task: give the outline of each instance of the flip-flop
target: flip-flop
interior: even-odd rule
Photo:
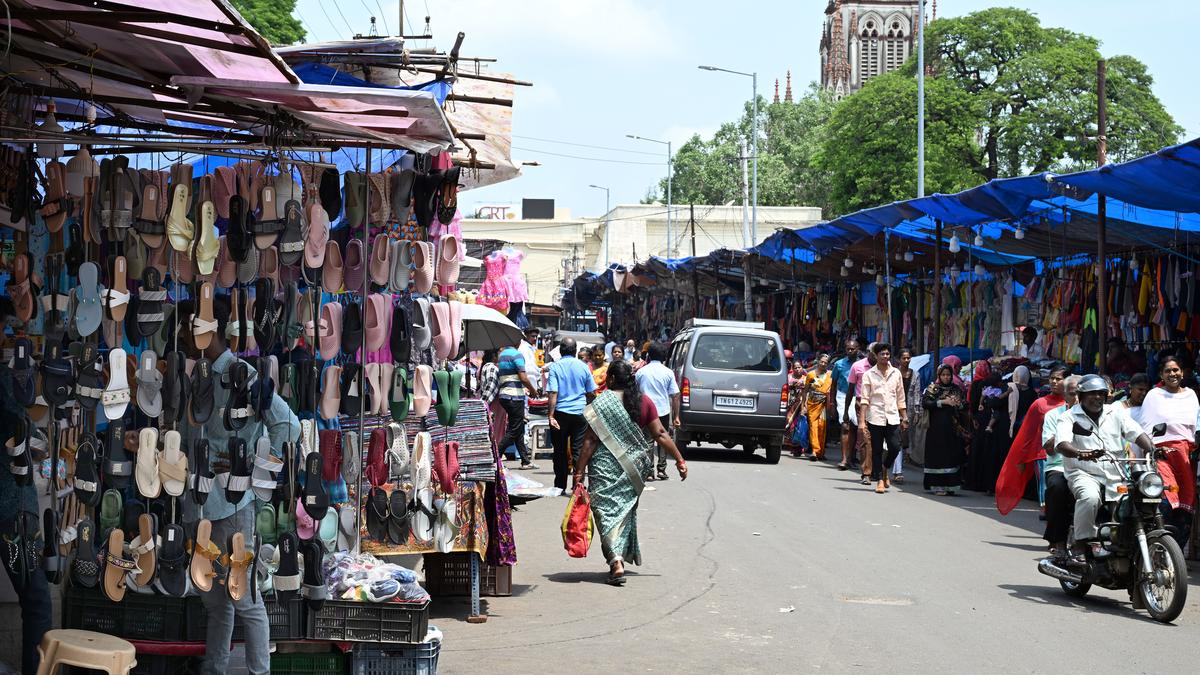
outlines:
[[[407,240],[392,240],[388,243],[390,251],[389,255],[390,261],[389,288],[393,293],[400,293],[407,292],[411,280],[412,252],[411,242]]]
[[[328,365],[322,373],[322,391],[319,409],[320,417],[327,420],[336,419],[341,408],[341,382],[342,366]]]
[[[445,287],[453,287],[459,281],[460,271],[461,241],[453,234],[443,234],[440,239],[437,254],[436,277],[437,283]]]
[[[375,486],[370,488],[367,494],[365,511],[368,536],[372,539],[378,541],[387,541],[388,533],[389,506],[387,493],[380,487]]]
[[[89,433],[82,437],[76,449],[75,469],[73,482],[74,494],[83,504],[94,507],[99,501],[100,478],[97,463],[96,439]]]
[[[225,428],[230,431],[238,431],[245,427],[248,421],[253,414],[249,399],[249,369],[244,361],[238,360],[231,365],[224,378],[222,384],[229,393],[226,407],[222,409],[222,415]],[[249,477],[248,466],[245,476]]]
[[[436,525],[438,521],[438,512],[435,508],[435,494],[432,488],[427,487],[420,489],[415,489],[414,509],[411,515],[411,533],[416,542],[424,546],[434,543],[436,532]]]
[[[229,200],[229,220],[226,232],[226,243],[230,257],[236,263],[245,263],[247,259],[249,250],[252,247],[248,222],[250,218],[246,201],[242,195],[232,195]]]
[[[324,551],[322,545],[317,541],[310,540],[299,544],[304,558],[304,574],[301,595],[306,599],[306,603],[310,611],[316,612],[321,610],[328,595],[322,572]]]
[[[108,534],[108,543],[105,555],[105,563],[102,588],[106,596],[113,602],[120,602],[124,597],[127,586],[126,575],[131,572],[138,572],[137,564],[124,556],[124,532],[119,528],[113,528]]]
[[[339,528],[339,518],[337,509],[331,507],[328,509],[318,525],[318,538],[327,553],[334,553],[337,549],[337,544]]]
[[[278,484],[275,476],[282,471],[283,462],[272,454],[271,444],[268,436],[264,435],[258,439],[251,478],[252,488],[255,495],[260,501],[266,502],[270,501]]]
[[[195,441],[193,453],[195,471],[191,477],[190,487],[193,501],[200,506],[204,504],[212,490],[214,478],[211,469],[209,458],[210,445],[208,439],[200,438]]]
[[[279,242],[279,259],[282,264],[289,266],[293,266],[300,262],[305,250],[305,241],[303,233],[305,227],[302,208],[299,202],[290,199],[284,206],[284,225]]]
[[[255,558],[255,552],[247,549],[244,535],[240,532],[235,532],[229,537],[228,548],[228,554],[229,564],[226,588],[229,597],[236,602],[241,600],[247,592],[250,581],[250,571]]]
[[[327,292],[336,294],[342,292],[344,280],[344,267],[342,253],[337,241],[332,239],[326,242],[324,260],[322,270],[322,288]]]
[[[365,267],[363,244],[362,240],[358,238],[352,238],[346,243],[344,262],[344,284],[347,292],[362,292],[364,283]]]
[[[368,267],[369,277],[374,286],[380,288],[388,288],[391,270],[390,261],[390,248],[388,235],[384,233],[377,234],[372,242],[370,259]]]
[[[322,458],[320,453],[310,453],[305,459],[305,478],[303,494],[303,508],[309,517],[318,522],[323,519],[330,506],[329,497],[321,480]]]
[[[211,539],[212,522],[206,519],[198,521],[192,552],[190,567],[190,576],[192,584],[198,591],[205,592],[212,590],[214,579],[219,575],[213,566],[220,561],[222,554],[220,549]]]
[[[195,362],[193,367],[189,407],[189,420],[196,425],[205,424],[211,417],[214,406],[214,397],[215,385],[212,374],[211,364],[208,359],[202,357]]]
[[[169,430],[163,433],[163,447],[159,459],[160,480],[163,492],[172,497],[178,497],[183,494],[188,484],[188,459],[186,454],[181,451],[181,436],[178,430]]]
[[[273,585],[277,596],[280,601],[285,602],[295,597],[301,586],[301,578],[298,561],[298,549],[299,543],[295,534],[288,532],[280,534],[277,550],[279,555],[279,566],[273,577]]]
[[[409,501],[408,496],[403,489],[396,487],[388,497],[388,513],[389,517],[386,523],[387,538],[392,544],[399,545],[407,544],[409,536],[409,524],[410,514],[408,506]]]
[[[255,340],[261,352],[268,352],[272,350],[277,336],[277,329],[281,316],[281,310],[275,298],[275,285],[270,278],[259,278],[254,285],[255,290],[254,303],[254,324],[253,328]]]
[[[435,545],[438,552],[449,553],[453,551],[458,535],[457,501],[451,497],[435,501],[434,507],[437,512],[437,519],[434,528]]]
[[[429,349],[432,343],[432,326],[430,302],[427,298],[418,298],[414,300],[411,325],[411,348],[419,353]]]
[[[95,588],[99,582],[100,569],[96,547],[96,528],[93,522],[85,517],[76,525],[77,535],[75,556],[71,564],[71,579],[77,585],[84,588]]]
[[[140,494],[145,497],[153,499],[161,495],[162,487],[158,462],[158,429],[154,427],[146,427],[141,429],[138,435],[139,440],[135,470],[136,483]]]
[[[180,525],[171,523],[163,525],[161,537],[161,545],[157,555],[157,578],[154,583],[156,590],[165,596],[180,598],[184,597],[189,589],[188,568],[188,559],[184,528]]]
[[[14,341],[13,360],[11,370],[12,375],[13,395],[19,405],[23,407],[29,407],[34,404],[37,394],[33,351],[34,347],[32,342],[26,337],[19,337]]]
[[[181,351],[172,351],[165,356],[165,373],[163,377],[161,422],[165,425],[173,425],[181,419],[188,405],[189,383],[186,371],[186,356]]]
[[[157,569],[156,551],[157,535],[154,525],[154,516],[143,512],[138,519],[138,533],[129,544],[129,553],[133,558],[137,567],[137,573],[132,575],[133,581],[138,587],[146,588],[154,581]]]
[[[334,550],[353,551],[359,540],[359,529],[357,521],[357,510],[348,504],[338,508],[338,531]]]
[[[423,364],[416,366],[413,385],[413,397],[412,412],[419,418],[425,418],[432,404],[432,392],[431,388],[433,375],[431,366]]]
[[[106,418],[110,420],[117,420],[123,417],[130,401],[130,390],[128,380],[128,367],[126,354],[123,349],[115,348],[109,351],[109,382],[102,394],[101,401]]]
[[[123,321],[126,315],[131,296],[128,290],[127,281],[127,265],[124,256],[115,256],[111,259],[109,281],[109,286],[104,294],[104,306],[107,317],[118,322]]]
[[[81,337],[89,337],[99,329],[103,314],[102,310],[101,289],[99,282],[99,269],[94,262],[85,262],[80,266],[78,277],[79,285],[76,290],[76,327]]]
[[[139,409],[148,417],[155,418],[161,416],[163,405],[162,389],[163,377],[157,366],[158,358],[154,351],[148,349],[143,351],[139,359],[139,367],[136,372],[137,390],[136,398]]]
[[[312,284],[321,279],[330,229],[330,219],[320,204],[314,203],[307,206],[307,227],[305,231],[303,261],[306,272],[306,277]]]
[[[412,242],[413,267],[412,278],[414,291],[418,293],[429,293],[433,286],[434,278],[433,245],[427,242]]]
[[[228,440],[228,453],[230,460],[230,471],[225,480],[225,497],[228,502],[235,505],[240,504],[246,493],[251,487],[251,462],[245,439],[233,437]]]

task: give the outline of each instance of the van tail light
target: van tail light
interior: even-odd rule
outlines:
[[[779,412],[782,413],[786,413],[788,409],[789,399],[789,389],[786,385],[781,389],[781,394]]]
[[[682,380],[680,387],[681,404],[685,406],[690,406],[690,383],[689,379],[685,377]]]

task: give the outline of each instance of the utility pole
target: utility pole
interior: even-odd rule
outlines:
[[[942,323],[944,318],[942,314],[942,285],[941,252],[943,237],[943,222],[939,219],[935,219],[934,268],[934,295],[933,320],[935,324],[934,329],[934,343],[932,347],[934,370],[941,364],[940,351],[942,343]]]
[[[918,29],[917,64],[917,122],[918,126],[917,135],[917,197],[925,197],[925,192],[924,180],[925,176],[925,76],[924,55],[925,33],[925,0],[918,0]]]
[[[743,207],[743,235],[745,254],[743,258],[744,298],[744,313],[746,321],[753,321],[752,284],[752,280],[749,262],[749,251],[752,246],[750,226],[748,220],[747,210],[750,197],[749,192],[749,183],[747,173],[747,166],[746,145],[743,140],[741,147],[742,152],[740,158],[742,177]]]
[[[1105,359],[1107,334],[1107,276],[1106,253],[1107,206],[1105,195],[1101,192],[1098,196],[1097,209],[1098,235],[1097,240],[1097,330],[1100,341],[1098,364],[1098,372],[1103,375],[1106,369]],[[1100,59],[1097,64],[1097,88],[1098,108],[1097,126],[1098,166],[1104,166],[1107,161],[1107,113],[1106,90],[1106,60]]]
[[[689,211],[691,255],[693,259],[696,257],[696,238],[695,234],[696,224],[694,210],[694,204],[689,204]],[[700,313],[699,300],[700,300],[698,280],[698,273],[693,265],[692,275],[694,310],[696,316],[698,317]]]

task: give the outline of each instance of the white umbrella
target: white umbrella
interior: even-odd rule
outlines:
[[[461,315],[463,326],[465,343],[468,350],[477,351],[490,350],[519,345],[524,336],[521,329],[505,316],[492,308],[476,304],[463,304]]]

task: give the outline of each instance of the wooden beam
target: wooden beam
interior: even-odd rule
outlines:
[[[513,99],[506,99],[450,94],[445,100],[490,105],[495,105],[507,107],[512,107],[513,103]]]

